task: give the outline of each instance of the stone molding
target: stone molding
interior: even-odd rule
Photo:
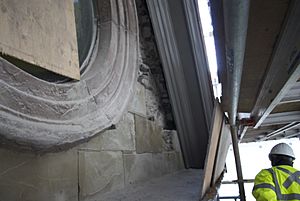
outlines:
[[[18,148],[39,151],[56,151],[67,147],[88,138],[118,122],[121,117],[126,110],[129,102],[132,98],[136,81],[138,66],[138,29],[135,2],[134,0],[98,0],[98,32],[96,42],[95,50],[92,54],[90,64],[82,75],[80,81],[69,82],[60,84],[50,83],[39,79],[21,70],[12,64],[1,58],[0,59],[0,136],[2,145],[7,145]]]

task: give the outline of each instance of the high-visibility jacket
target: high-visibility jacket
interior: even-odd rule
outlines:
[[[286,200],[293,201],[300,200],[300,171],[299,171],[292,167],[287,165],[279,165],[281,166],[276,166],[269,169],[265,169],[259,172],[256,176],[254,181],[254,185],[252,193],[254,197],[255,197],[257,201],[273,201]]]

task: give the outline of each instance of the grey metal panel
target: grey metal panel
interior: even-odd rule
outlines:
[[[183,152],[186,167],[203,168],[206,154],[209,131],[209,125],[211,120],[211,116],[213,108],[213,98],[212,89],[210,89],[207,62],[204,51],[200,25],[198,21],[197,4],[194,0],[185,1],[181,0],[170,0],[166,1],[154,0],[147,0],[148,7],[154,30],[157,42],[158,48],[161,58],[173,109],[176,123]],[[195,33],[200,37],[195,37]]]

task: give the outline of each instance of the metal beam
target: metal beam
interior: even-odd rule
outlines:
[[[273,125],[288,124],[293,122],[297,122],[300,121],[300,111],[296,111],[292,112],[287,112],[271,114],[265,120],[261,126],[268,126]]]
[[[229,119],[231,131],[232,141],[234,152],[238,180],[242,181],[243,179],[240,157],[238,145],[236,120],[237,116],[237,110],[240,92],[241,78],[242,74],[247,33],[250,2],[247,0],[239,1],[241,0],[223,0],[224,17],[226,49],[226,64],[229,82],[229,97],[230,101],[229,110]],[[241,201],[246,201],[244,186],[243,182],[239,182],[238,183],[240,193],[240,197]]]
[[[273,56],[270,62],[270,66],[263,83],[254,107],[251,113],[251,115],[255,118],[257,122],[254,128],[258,128],[264,121],[271,112],[280,102],[294,84],[296,83],[300,76],[300,68],[299,64],[300,58],[300,25],[299,21],[300,17],[300,1],[295,0],[291,1],[289,9],[285,23],[284,28],[279,38],[279,41],[274,49]]]
[[[239,149],[238,145],[237,132],[237,127],[235,126],[230,126],[231,133],[232,139],[233,150],[234,152],[235,162],[237,173],[238,182],[240,197],[241,201],[246,201],[244,185],[243,181],[243,177],[241,163]]]
[[[264,105],[260,105],[256,104],[254,108],[255,111],[254,114],[260,111],[258,115],[254,116],[255,119],[258,119],[256,124],[255,124],[254,128],[258,128],[261,125],[265,124],[264,122],[276,106],[280,103],[283,98],[295,83],[296,83],[300,76],[300,66],[299,64],[293,73],[292,73],[286,82],[280,90],[276,96],[267,107],[264,111],[263,113],[261,110],[264,110],[260,108],[265,108]],[[264,97],[266,99],[270,98],[269,94]],[[279,75],[278,75],[279,77],[281,76]]]
[[[236,120],[237,116],[237,110],[240,92],[240,86],[243,67],[245,49],[246,45],[246,41],[247,33],[250,2],[247,0],[239,1],[241,0],[224,0],[223,2],[224,22],[226,55],[226,62],[228,83],[229,95],[229,120],[230,124],[232,141],[234,152],[238,180],[242,181],[243,179],[240,157],[238,145]],[[238,183],[240,193],[240,197],[241,201],[246,201],[244,186],[243,182],[239,182]]]
[[[248,126],[244,126],[241,133],[240,137],[238,141],[240,143],[244,137],[249,127]]]
[[[289,103],[296,102],[300,102],[300,82],[298,81],[287,93],[284,97],[280,102],[280,104]]]
[[[284,138],[291,138],[300,136],[300,129],[298,129],[295,133],[291,134],[285,136]]]
[[[283,127],[268,134],[264,137],[259,140],[259,141],[263,141],[267,140],[271,138],[273,138],[281,134],[282,133],[284,133],[295,128],[299,126],[300,124],[299,122],[295,122],[291,123]]]
[[[238,180],[234,180],[230,181],[222,181],[221,184],[235,184],[239,182]],[[246,183],[254,183],[254,179],[245,179],[241,182]]]
[[[229,88],[229,97],[230,101],[229,110],[229,120],[231,126],[236,124],[237,111],[240,92],[241,78],[242,74],[246,42],[248,24],[249,10],[250,4],[249,0],[242,0],[244,1],[236,0],[223,0],[224,17],[226,49],[226,61],[227,73]]]

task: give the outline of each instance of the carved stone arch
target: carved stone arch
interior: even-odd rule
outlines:
[[[125,111],[132,95],[137,73],[138,65],[138,32],[136,8],[134,0],[98,0],[98,26],[97,37],[89,66],[85,70],[81,76],[81,80],[77,82],[70,82],[59,84],[52,83],[41,80],[25,72],[2,58],[0,58],[0,134],[2,144],[14,147],[38,151],[51,151],[59,149],[91,137],[97,133],[117,122]]]

